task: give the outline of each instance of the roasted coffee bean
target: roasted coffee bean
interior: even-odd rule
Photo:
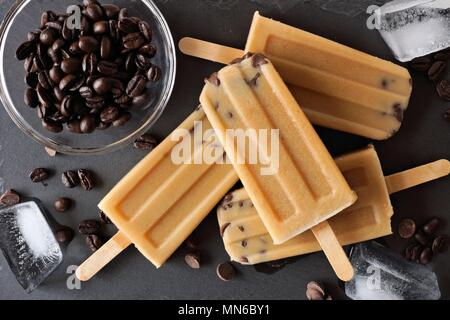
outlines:
[[[48,55],[51,59],[54,64],[59,64],[62,58],[61,52],[60,51],[56,51],[51,47],[49,47],[48,50]]]
[[[51,89],[53,87],[53,83],[47,70],[45,70],[38,73],[38,80],[40,85],[47,90]]]
[[[138,54],[135,61],[138,68],[142,70],[147,71],[152,65],[149,58],[144,55],[140,54]]]
[[[91,54],[87,54],[83,57],[82,68],[85,73],[92,74],[96,71],[98,61],[97,56],[93,53],[89,53]]]
[[[69,118],[65,116],[59,111],[57,111],[49,117],[50,119],[55,121],[59,123],[66,123],[68,119]]]
[[[122,8],[119,12],[118,20],[119,18],[119,20],[123,20],[123,19],[128,17],[129,16],[128,9],[126,8]]]
[[[97,66],[97,68],[98,72],[104,75],[110,76],[113,75],[118,72],[118,67],[115,63],[107,61],[100,61]]]
[[[38,118],[42,120],[42,119],[50,117],[53,112],[53,110],[52,108],[48,108],[41,105],[40,104],[37,108],[37,112]]]
[[[41,31],[40,29],[36,29],[34,30],[33,30],[29,32],[28,32],[27,36],[27,40],[29,41],[33,41],[35,42],[39,40],[39,38]]]
[[[111,123],[115,121],[120,117],[120,113],[119,109],[115,106],[109,106],[102,111],[100,115],[100,120],[105,123]]]
[[[26,58],[24,64],[24,70],[28,73],[33,71],[33,64],[34,54],[32,54],[32,55]]]
[[[61,177],[63,185],[68,188],[74,188],[80,184],[80,181],[77,172],[73,171],[70,170],[70,171],[63,172]]]
[[[47,57],[43,57],[39,55],[35,55],[33,59],[33,65],[32,72],[37,72],[42,71],[51,67],[51,60]]]
[[[119,97],[114,99],[114,101],[116,104],[123,105],[130,103],[130,102],[132,99],[128,95],[124,94],[123,95]]]
[[[152,30],[148,22],[144,21],[140,21],[138,24],[139,28],[140,31],[147,41],[150,42],[152,39]]]
[[[71,54],[69,53],[70,52],[64,49],[62,49],[60,50],[61,54],[61,56],[64,60],[65,59],[71,58]]]
[[[73,240],[74,234],[74,232],[70,227],[64,226],[62,227],[61,227],[56,231],[55,236],[56,240],[61,243],[67,243]]]
[[[28,73],[25,77],[25,82],[28,86],[32,88],[36,88],[38,84],[38,78],[37,73]]]
[[[46,11],[42,13],[40,23],[40,27],[42,28],[49,22],[57,20],[57,17],[55,13],[51,11]]]
[[[64,92],[59,89],[59,87],[55,86],[53,90],[53,94],[56,99],[58,103],[61,103],[63,100],[65,96]]]
[[[103,246],[103,240],[97,235],[90,235],[86,237],[86,242],[88,246],[92,252],[95,252]]]
[[[62,24],[58,21],[50,21],[45,24],[45,27],[50,28],[55,30],[58,35],[62,30]]]
[[[120,10],[121,10],[119,6],[112,4],[104,4],[103,7],[105,14],[110,20],[113,19],[117,19],[119,15]]]
[[[44,181],[48,179],[50,174],[49,170],[45,168],[36,168],[31,172],[29,176],[32,182],[34,183],[38,183]]]
[[[76,58],[72,58],[68,59],[64,59],[61,63],[61,70],[69,74],[76,74],[80,73],[82,69],[81,66],[82,64],[80,60]]]
[[[81,119],[80,126],[81,132],[86,134],[94,132],[97,126],[96,122],[96,118],[92,115],[86,115]]]
[[[433,252],[431,248],[427,247],[422,251],[422,252],[420,256],[419,260],[421,264],[425,265],[431,262],[431,261],[433,257]]]
[[[127,49],[137,49],[141,47],[145,42],[145,38],[138,32],[134,33],[131,33],[123,37],[123,46]]]
[[[68,128],[70,132],[77,134],[81,134],[82,133],[80,124],[80,120],[76,119],[72,119],[74,120],[69,121],[67,125]]]
[[[103,11],[100,5],[96,4],[91,4],[87,6],[86,9],[85,15],[95,22],[103,19]]]
[[[154,66],[151,66],[147,73],[147,78],[149,81],[156,82],[161,78],[161,70],[159,67],[152,65]]]
[[[98,109],[102,108],[105,104],[105,100],[102,96],[94,95],[95,96],[85,98],[85,102],[87,107],[93,109]]]
[[[79,43],[79,41],[77,40],[73,42],[72,42],[69,47],[68,50],[71,55],[76,55],[74,56],[80,55],[85,52],[80,48]],[[71,58],[70,56],[69,58]],[[67,60],[67,57],[66,58]]]
[[[435,217],[430,220],[423,226],[422,231],[427,235],[431,235],[435,233],[439,227],[440,225],[440,219],[436,217]]]
[[[116,43],[119,42],[120,38],[120,31],[118,27],[118,22],[114,20],[110,20],[109,23],[109,32],[111,40]]]
[[[64,97],[60,105],[60,111],[62,114],[63,115],[67,117],[71,116],[71,115],[73,111],[73,106],[75,102],[75,98],[71,95],[68,95]]]
[[[438,83],[436,88],[439,96],[444,99],[448,101],[450,101],[450,84],[447,80],[443,80]]]
[[[226,262],[218,265],[216,269],[217,276],[222,280],[225,281],[231,281],[236,275],[236,271],[232,264],[230,262]]]
[[[445,69],[447,64],[443,61],[436,61],[430,68],[428,72],[428,76],[430,80],[436,81],[438,79]]]
[[[146,87],[146,79],[141,75],[135,75],[129,82],[127,86],[126,91],[127,95],[131,96],[132,97],[136,97],[142,94]]]
[[[52,48],[54,51],[58,51],[64,47],[66,43],[63,39],[58,39],[53,43]]]
[[[95,37],[89,36],[83,36],[81,37],[80,37],[78,45],[79,45],[79,48],[85,52],[90,53],[94,51],[99,47],[99,43],[97,39]]]
[[[120,117],[111,124],[115,127],[119,127],[124,125],[131,120],[131,114],[128,112],[124,112],[119,116]]]
[[[152,135],[148,134],[145,134],[140,137],[134,142],[134,147],[141,150],[152,151],[158,145],[157,141]]]
[[[417,242],[423,245],[427,245],[429,242],[429,240],[426,235],[420,232],[415,234],[415,238]]]
[[[197,252],[192,252],[185,255],[185,261],[187,265],[193,269],[200,269],[200,261],[201,263],[200,254]]]
[[[410,261],[412,260],[413,250],[416,245],[417,244],[413,244],[408,246],[407,246],[404,252],[404,255],[405,259],[409,260]]]
[[[20,203],[20,197],[18,193],[13,190],[6,190],[0,197],[0,204],[7,206],[12,206],[17,204]]]
[[[144,92],[145,93],[137,97],[133,98],[132,102],[132,106],[135,108],[141,108],[145,107],[149,104],[151,100],[151,96],[148,90]]]
[[[119,30],[123,32],[128,34],[135,33],[139,31],[139,25],[132,19],[127,17],[122,19],[118,22],[118,26]]]
[[[95,22],[95,23],[93,26],[93,32],[96,34],[102,34],[109,33],[109,22],[107,21],[97,21],[99,22]]]
[[[104,212],[100,210],[99,213],[99,217],[100,223],[104,225],[111,224],[112,224],[111,220],[108,217]]]
[[[448,50],[444,50],[435,54],[434,59],[438,61],[446,61],[450,60],[450,50],[446,49]]]
[[[103,77],[101,77],[94,81],[93,87],[96,92],[100,95],[104,95],[108,93],[112,88],[113,83],[111,78]]]
[[[40,39],[41,43],[45,45],[50,46],[53,44],[57,37],[55,30],[51,28],[47,28],[41,32],[40,35]]]
[[[24,99],[25,104],[29,107],[34,109],[35,108],[38,106],[39,102],[38,96],[37,95],[36,90],[35,90],[31,88],[27,88],[25,92]]]
[[[100,55],[102,59],[107,59],[110,57],[112,49],[112,45],[111,40],[109,37],[105,36],[103,36],[101,41],[100,50]]]
[[[415,222],[411,219],[403,219],[400,223],[398,228],[398,232],[401,238],[406,239],[413,237],[416,231],[416,226]]]
[[[37,86],[37,93],[39,101],[44,108],[50,108],[54,105],[53,100],[52,94],[46,89],[39,84]]]
[[[50,79],[54,82],[52,83],[57,83],[59,84],[64,77],[65,75],[64,73],[59,66],[55,66],[51,69],[50,69],[49,73]]]
[[[125,69],[129,74],[133,74],[137,71],[136,60],[136,53],[134,52],[130,52],[127,56],[126,60],[125,61]]]
[[[432,250],[435,255],[439,253],[442,253],[446,251],[448,244],[448,240],[449,240],[448,236],[444,235],[440,235],[434,239],[432,246]]]
[[[68,74],[70,75],[67,75],[61,80],[59,84],[59,88],[63,91],[76,91],[80,89],[83,85],[85,81],[83,77],[79,77],[73,74]]]
[[[87,191],[89,191],[93,189],[95,185],[95,180],[94,176],[91,171],[84,169],[79,169],[78,171],[78,175],[82,188],[86,190]]]
[[[111,127],[112,124],[110,123],[105,123],[100,121],[97,126],[97,130],[105,130]]]
[[[100,223],[98,221],[94,220],[84,220],[86,221],[82,221],[79,225],[79,230],[80,234],[87,235],[91,235],[96,233],[100,231],[101,227]]]
[[[420,257],[423,250],[424,249],[422,245],[417,245],[413,247],[411,251],[411,261],[419,262]]]
[[[56,211],[61,212],[65,212],[69,210],[71,208],[72,204],[72,200],[68,198],[62,197],[60,198],[58,198],[54,203],[54,207]]]
[[[44,128],[50,132],[55,133],[59,133],[63,131],[63,127],[61,123],[55,121],[49,118],[46,118],[42,120],[42,124]]]
[[[36,52],[36,43],[33,41],[26,41],[20,45],[16,52],[16,58],[19,60],[24,60],[32,54]]]
[[[155,47],[151,44],[146,44],[140,48],[138,52],[150,58],[154,57],[155,56],[157,51]]]
[[[86,99],[86,98],[90,98],[94,96],[94,92],[93,89],[88,86],[84,86],[79,89],[79,92],[81,96],[82,97]]]

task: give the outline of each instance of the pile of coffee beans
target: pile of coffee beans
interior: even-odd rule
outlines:
[[[413,240],[412,241],[405,250],[404,254],[406,259],[412,261],[423,264],[429,264],[436,254],[443,253],[447,248],[449,236],[443,235],[436,235],[436,233],[442,224],[442,220],[436,217],[434,217],[418,228],[414,220],[410,219],[403,219],[398,226],[398,233],[401,238]]]
[[[86,169],[81,169],[77,170],[71,170],[63,172],[61,176],[61,180],[64,186],[71,189],[81,185],[81,187],[87,191],[92,190],[95,186],[96,182],[94,174],[90,171]]]
[[[448,66],[448,61],[450,61],[450,49],[446,49],[437,53],[415,59],[409,63],[410,68],[425,73],[429,79],[435,83],[436,87],[437,94],[443,99],[450,102],[450,82],[444,77],[449,74],[447,66]],[[444,119],[450,122],[450,108],[444,114]]]
[[[79,225],[79,233],[85,236],[85,241],[90,250],[93,252],[97,251],[101,247],[103,246],[105,237],[101,234],[103,226],[110,223],[109,218],[106,222],[106,220],[101,221],[95,220],[86,220],[82,221]],[[99,215],[102,216],[102,213]]]
[[[157,82],[161,76],[161,69],[151,62],[157,50],[152,43],[152,30],[149,23],[137,17],[129,16],[127,9],[111,4],[102,5],[96,0],[84,0],[83,5],[79,6],[82,13],[79,30],[72,28],[69,21],[74,20],[66,14],[59,14],[49,10],[42,14],[40,28],[29,32],[26,41],[20,45],[16,52],[17,59],[25,61],[24,65],[26,73],[25,80],[29,88],[25,91],[24,100],[26,105],[36,110],[44,128],[53,133],[63,132],[65,126],[70,131],[77,134],[86,134],[116,126],[122,126],[131,119],[130,109],[144,105],[151,100],[147,84]]]

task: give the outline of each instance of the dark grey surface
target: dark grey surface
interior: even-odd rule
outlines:
[[[204,264],[201,270],[190,270],[183,261],[183,248],[177,251],[161,269],[157,270],[133,248],[126,250],[92,281],[82,284],[82,290],[70,290],[66,289],[67,267],[81,263],[89,254],[82,237],[78,235],[67,248],[64,263],[45,284],[30,295],[25,294],[15,280],[4,259],[0,256],[0,299],[195,299],[305,299],[305,284],[311,280],[323,280],[335,298],[342,298],[343,294],[333,273],[323,254],[306,255],[273,276],[257,273],[253,267],[238,266],[239,274],[237,279],[229,283],[223,283],[215,275],[215,265],[227,259],[218,231],[215,214],[213,212],[200,227],[199,234],[204,235],[201,247],[204,257]],[[2,108],[0,108],[0,164],[0,177],[5,178],[7,185],[23,193],[41,198],[50,210],[56,197],[65,196],[75,199],[76,207],[66,214],[51,212],[59,222],[75,228],[80,220],[97,217],[96,203],[146,154],[129,147],[110,155],[86,158],[61,156],[49,158],[42,147],[36,144],[17,129]],[[389,60],[394,59],[377,32],[365,29],[365,15],[352,18],[323,11],[310,4],[301,4],[283,13],[273,7],[268,8],[256,5],[247,0],[224,1],[212,0],[159,0],[158,5],[167,19],[176,41],[187,35],[237,47],[244,47],[253,12],[258,8],[264,15],[275,18]],[[447,105],[437,97],[432,84],[419,74],[413,74],[415,87],[411,105],[406,115],[404,126],[397,136],[387,141],[375,143],[386,175],[442,158],[450,158],[450,146],[449,126],[441,117]],[[196,107],[204,77],[220,66],[185,56],[178,53],[178,76],[174,94],[164,115],[151,132],[163,139]],[[395,229],[401,217],[415,217],[420,223],[433,215],[450,218],[450,205],[448,198],[450,179],[446,178],[393,196],[392,200],[396,213],[393,223]],[[102,183],[90,194],[79,189],[67,190],[62,187],[59,177],[63,170],[84,167],[95,170]],[[318,130],[332,153],[337,155],[366,146],[370,141],[355,136],[324,129]],[[449,257],[448,253],[438,257],[430,266],[437,271],[444,298],[450,298]],[[47,186],[30,184],[27,172],[38,166],[48,167],[55,172]],[[385,238],[387,244],[399,251],[406,245],[395,236]],[[0,0],[0,15],[4,14],[13,0]]]

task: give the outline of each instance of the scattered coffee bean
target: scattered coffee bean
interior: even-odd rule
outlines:
[[[64,226],[62,227],[61,227],[56,231],[55,236],[56,240],[61,243],[66,243],[71,242],[74,236],[74,232],[70,227]]]
[[[430,247],[426,247],[422,252],[419,259],[421,264],[425,265],[431,262],[431,261],[433,257],[433,252],[431,248]]]
[[[92,252],[95,252],[102,247],[104,243],[102,239],[97,235],[93,234],[94,235],[88,235],[86,238],[86,243]]]
[[[231,281],[236,275],[236,271],[233,265],[229,262],[225,262],[218,265],[216,269],[217,276],[222,280],[225,281]]]
[[[411,253],[411,255],[410,260],[415,262],[419,262],[420,257],[423,250],[424,249],[422,245],[416,245],[412,248]]]
[[[439,96],[443,99],[449,101],[450,101],[450,83],[446,80],[442,80],[437,84],[436,89],[437,91]]]
[[[315,301],[317,301],[326,300],[325,289],[323,283],[312,281],[307,284],[306,296],[308,300]]]
[[[434,239],[432,246],[432,250],[435,255],[439,253],[443,253],[446,251],[448,244],[449,237],[445,235],[440,235]]]
[[[54,133],[58,133],[64,130],[62,124],[51,119],[47,118],[45,119],[43,119],[42,123],[44,128],[50,132]]]
[[[78,171],[78,175],[80,183],[83,189],[84,189],[87,191],[89,191],[93,189],[95,185],[95,179],[93,174],[91,171],[84,169],[79,169]]]
[[[48,179],[50,174],[49,170],[44,168],[36,168],[31,172],[29,176],[32,182],[34,183],[38,183],[44,181]]]
[[[78,173],[74,171],[67,171],[62,174],[62,182],[66,188],[74,188],[80,184],[80,179],[79,181]]]
[[[406,239],[413,237],[416,231],[416,226],[415,222],[411,219],[403,219],[400,223],[398,228],[398,232],[401,238]]]
[[[72,204],[72,200],[67,198],[62,197],[62,198],[57,199],[54,204],[54,207],[56,211],[61,212],[65,212],[69,210],[71,208]]]
[[[417,58],[410,62],[410,67],[415,70],[424,72],[428,72],[428,71],[431,67],[433,63],[433,59],[432,59],[429,57],[419,57],[421,58]]]
[[[189,253],[185,255],[185,263],[193,269],[200,269],[200,257],[199,253],[195,252],[196,253]]]
[[[134,147],[140,150],[152,151],[157,145],[158,144],[157,141],[152,135],[148,134],[145,134],[140,137],[134,142]]]
[[[161,78],[161,72],[160,68],[156,66],[153,66],[148,70],[147,74],[147,78],[149,81],[156,82]]]
[[[423,245],[427,245],[429,241],[429,240],[425,234],[421,232],[419,232],[415,234],[415,240],[419,243]]]
[[[101,224],[105,225],[112,224],[112,222],[111,221],[103,211],[100,211],[99,214],[99,219],[101,223]]]
[[[20,203],[20,197],[18,193],[13,190],[6,190],[0,197],[0,204],[7,206],[12,206],[17,204]]]
[[[438,79],[445,69],[447,64],[445,63],[447,62],[439,61],[435,61],[429,70],[428,73],[428,77],[431,78],[429,79],[434,81],[438,80]]]
[[[435,217],[436,218],[433,218],[429,221],[423,226],[422,231],[427,235],[431,235],[435,233],[439,227],[440,225],[440,219]]]
[[[80,128],[81,132],[86,134],[94,132],[97,126],[96,121],[96,117],[95,119],[94,115],[87,115],[83,117],[80,122]]]
[[[86,235],[90,235],[95,234],[100,231],[101,227],[100,223],[98,221],[94,220],[84,220],[86,221],[82,221],[79,225],[79,230],[80,234]]]

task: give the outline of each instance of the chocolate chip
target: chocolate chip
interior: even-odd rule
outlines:
[[[448,244],[449,237],[445,235],[440,235],[434,239],[432,246],[432,250],[434,254],[442,253],[446,251]]]
[[[222,280],[225,281],[231,281],[236,275],[236,271],[232,264],[230,262],[226,262],[218,265],[216,269],[217,276]]]
[[[187,265],[193,269],[200,269],[200,263],[201,261],[199,253],[195,252],[196,253],[189,253],[185,255],[185,261]]]
[[[416,226],[415,222],[411,219],[403,219],[400,223],[398,227],[398,232],[401,238],[406,239],[413,237],[416,231]]]
[[[61,243],[66,243],[71,242],[74,236],[74,232],[70,227],[64,226],[62,227],[61,227],[56,231],[55,236],[56,240]]]
[[[220,83],[221,83],[217,72],[216,72],[212,74],[211,75],[209,78],[205,79],[205,82],[208,82],[218,87],[219,85],[220,87]]]
[[[20,197],[18,193],[13,190],[6,190],[0,197],[0,203],[3,205],[8,206],[12,206],[17,204],[20,203]]]
[[[435,233],[439,227],[440,225],[440,219],[436,217],[434,217],[425,224],[422,229],[425,234],[427,235],[431,235]]]
[[[312,281],[307,284],[306,296],[308,300],[317,301],[325,300],[325,288],[323,284],[323,283]]]
[[[252,65],[255,69],[256,68],[269,63],[269,62],[265,56],[261,54],[256,54],[252,56]]]
[[[61,197],[55,201],[54,206],[55,210],[59,212],[65,212],[69,210],[71,208],[72,204],[72,200],[64,197]]]
[[[225,223],[222,227],[221,225],[220,231],[220,235],[223,237],[226,230],[231,224],[229,223]]]

